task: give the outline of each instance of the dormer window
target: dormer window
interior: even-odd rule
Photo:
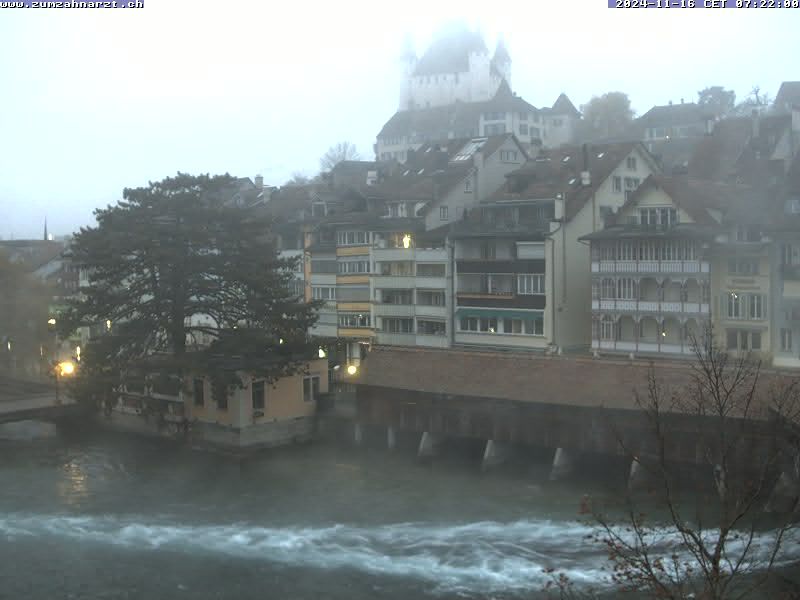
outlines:
[[[756,243],[761,241],[761,232],[757,227],[740,225],[736,227],[735,236],[736,242],[751,243]]]
[[[632,170],[636,170],[637,166],[637,162],[635,157],[631,156],[627,157],[626,162],[627,169]]]

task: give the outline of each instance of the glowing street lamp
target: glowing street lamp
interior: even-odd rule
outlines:
[[[57,374],[61,376],[70,376],[74,374],[76,369],[75,364],[71,361],[63,361],[57,364]]]
[[[327,353],[325,351],[321,346],[318,351],[318,357],[321,359],[323,359],[327,357]]]
[[[48,319],[47,324],[51,326],[55,326],[57,321],[56,320],[56,319],[52,317]]]
[[[358,370],[357,366],[356,366],[352,364],[348,366],[347,365],[346,371],[348,375],[352,376],[356,374]]]
[[[78,346],[76,346],[76,359],[79,363],[81,360],[81,348],[78,344]]]
[[[411,244],[411,237],[409,234],[405,234],[402,239],[402,243],[404,248],[406,249],[410,248]]]
[[[107,319],[105,323],[106,325],[106,329],[109,330],[111,329],[112,323],[110,319]]]

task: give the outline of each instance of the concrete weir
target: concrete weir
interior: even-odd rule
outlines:
[[[419,443],[417,455],[418,459],[424,460],[432,458],[438,454],[438,451],[442,441],[442,438],[427,431],[424,431],[422,435]]]
[[[560,447],[556,449],[553,460],[551,472],[549,477],[550,481],[557,481],[571,474],[574,468],[574,457],[571,452],[567,452],[564,448]]]
[[[481,467],[483,471],[485,471],[504,463],[510,458],[512,453],[511,448],[508,444],[499,443],[491,439],[486,442],[485,449],[483,455]]]

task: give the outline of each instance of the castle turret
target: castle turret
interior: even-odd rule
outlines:
[[[511,86],[511,58],[505,43],[501,36],[498,40],[495,52],[492,60],[492,64],[495,69],[506,82]]]
[[[402,69],[402,79],[400,87],[400,95],[399,110],[407,110],[413,108],[412,95],[412,83],[414,74],[418,60],[412,44],[411,36],[407,35],[404,41],[404,46],[400,58]]]

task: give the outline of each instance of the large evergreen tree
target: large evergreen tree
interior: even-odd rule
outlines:
[[[226,201],[231,194],[233,179],[229,176],[193,176],[182,174],[137,189],[126,189],[119,204],[95,211],[97,226],[84,228],[76,235],[70,251],[75,262],[88,271],[90,284],[62,322],[65,329],[88,325],[108,330],[85,356],[93,361],[82,369],[89,378],[102,373],[117,373],[159,355],[158,365],[174,374],[201,369],[213,376],[231,372],[232,362],[271,380],[301,370],[305,360],[315,355],[316,349],[306,333],[315,320],[315,306],[292,294],[289,285],[297,259],[280,258],[270,229],[271,221],[256,209],[241,209]],[[89,390],[88,382],[79,380],[78,384]]]

